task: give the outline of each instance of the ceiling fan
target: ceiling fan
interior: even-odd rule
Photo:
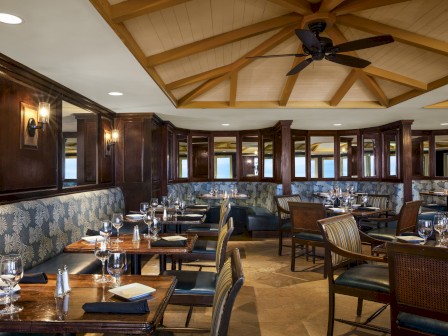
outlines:
[[[294,56],[295,57],[302,57],[311,56],[298,64],[287,73],[288,76],[296,74],[304,69],[314,61],[319,61],[323,59],[340,64],[357,68],[363,68],[368,66],[371,62],[360,58],[347,55],[339,54],[341,52],[347,52],[374,47],[394,42],[392,35],[381,35],[347,42],[334,46],[332,40],[328,38],[318,36],[326,29],[326,22],[313,22],[308,25],[309,30],[303,29],[296,29],[295,32],[298,38],[301,40],[304,53],[300,54],[287,54],[273,55],[253,56],[247,58],[261,58],[284,57]]]

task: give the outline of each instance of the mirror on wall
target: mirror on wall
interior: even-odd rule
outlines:
[[[357,142],[357,135],[344,135],[339,138],[340,163],[339,172],[339,177],[346,177],[357,178],[357,155],[358,151]]]
[[[259,176],[259,139],[258,135],[246,135],[241,138],[242,163],[242,177],[255,177]]]
[[[274,162],[274,145],[273,140],[272,138],[267,136],[263,136],[263,178],[273,178]]]
[[[236,136],[229,136],[227,137],[214,137],[213,141],[214,147],[214,179],[234,179],[236,175]]]
[[[292,144],[294,156],[292,161],[293,167],[293,177],[298,178],[305,178],[307,170],[306,159],[306,136],[292,135]]]
[[[335,176],[334,146],[334,136],[311,136],[310,139],[311,152],[310,173],[311,178],[334,178]]]
[[[181,179],[188,178],[188,143],[187,136],[185,135],[177,135],[177,159],[178,157],[177,166],[177,178]]]
[[[362,158],[363,156],[363,177],[377,177],[376,159],[376,137],[367,135],[363,137],[363,148],[362,146],[363,153]]]
[[[192,174],[193,178],[202,179],[209,179],[209,140],[208,136],[197,135],[199,136],[192,136],[191,140],[192,144],[192,154],[191,152],[192,160]]]
[[[429,136],[412,136],[412,170],[414,176],[420,176],[429,177]]]
[[[96,113],[81,108],[63,100],[62,109],[62,134],[64,146],[63,151],[62,174],[64,188],[97,183],[97,128],[98,119]]]
[[[436,154],[435,163],[435,176],[440,177],[448,177],[448,135],[435,135],[435,156]]]

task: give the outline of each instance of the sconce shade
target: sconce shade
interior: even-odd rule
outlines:
[[[50,104],[46,102],[41,102],[40,101],[38,110],[39,114],[39,122],[45,124],[43,123],[48,123],[49,118],[50,114]]]
[[[112,137],[111,142],[114,143],[118,142],[119,138],[119,131],[117,129],[113,129],[111,135]]]
[[[42,129],[42,131],[44,131],[45,125],[49,122],[50,112],[50,103],[44,102],[40,102],[38,108],[38,121],[39,125],[36,124],[36,120],[33,118],[29,118],[27,124],[27,132],[30,137],[34,137],[37,129]]]

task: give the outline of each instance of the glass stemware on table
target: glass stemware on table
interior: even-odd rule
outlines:
[[[424,244],[426,244],[428,238],[432,235],[433,231],[433,224],[431,220],[418,220],[417,227],[418,233],[420,237],[424,239]]]
[[[158,206],[158,198],[152,198],[151,201],[151,207],[155,210]]]
[[[120,229],[123,225],[123,214],[120,212],[114,212],[112,216],[112,220],[111,221],[113,226],[117,231],[117,236],[114,242],[117,243],[123,242],[123,240],[119,238],[119,231]]]
[[[143,220],[146,225],[147,225],[148,233],[147,237],[150,241],[151,239],[151,224],[152,226],[154,219],[155,221],[155,208],[154,210],[150,210],[146,212],[147,213],[143,215]]]
[[[14,288],[18,283],[23,276],[23,266],[22,259],[20,254],[10,254],[3,256],[0,260],[0,271],[1,287],[9,297],[4,308],[5,309],[0,310],[0,315],[13,314],[22,311],[23,307],[14,305],[13,302],[14,292]]]
[[[158,218],[154,217],[152,222],[149,226],[149,230],[151,233],[151,240],[152,240],[156,241],[160,239],[158,236],[159,231],[160,233],[161,227],[161,223],[156,219]]]
[[[140,204],[140,208],[139,210],[142,215],[145,215],[149,209],[150,207],[149,203],[147,202],[141,202]]]
[[[112,234],[112,222],[108,220],[102,220],[101,223],[99,230],[100,235],[109,243],[110,243],[110,237]]]
[[[436,245],[436,247],[446,247],[445,242],[444,236],[447,226],[447,219],[445,215],[441,213],[437,213],[434,217],[434,230],[438,232],[438,239]]]
[[[107,260],[107,270],[110,275],[114,277],[115,281],[115,287],[119,287],[120,285],[120,277],[127,269],[127,259],[126,252],[123,250],[111,250]]]
[[[109,257],[111,252],[110,249],[110,245],[108,240],[107,239],[104,239],[100,240],[96,240],[95,242],[95,246],[94,253],[95,257],[101,261],[102,265],[102,275],[100,278],[96,279],[96,282],[101,283],[107,283],[112,281],[110,278],[106,277],[105,273],[105,269],[106,261]]]

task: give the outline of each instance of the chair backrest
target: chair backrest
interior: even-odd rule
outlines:
[[[216,257],[216,271],[218,274],[225,260],[225,257],[227,248],[227,244],[234,229],[233,222],[233,218],[229,218],[227,224],[222,226],[219,230],[218,239],[217,238]]]
[[[320,235],[320,230],[317,223],[317,220],[326,218],[326,211],[324,205],[320,203],[294,202],[289,202],[289,206],[291,218],[292,227],[294,232],[300,232],[319,233]]]
[[[416,229],[418,217],[419,209],[423,201],[419,200],[417,201],[405,202],[400,211],[398,220],[397,224],[397,228],[396,235],[400,235],[400,233],[405,232],[414,232]]]
[[[226,336],[227,334],[231,315],[234,302],[238,293],[243,285],[244,281],[244,276],[239,251],[238,249],[234,249],[226,260],[219,274],[217,279],[212,312],[211,336]]]
[[[221,228],[226,222],[227,224],[228,217],[230,213],[231,207],[230,199],[228,198],[224,198],[222,202],[220,207],[220,211],[219,228]]]
[[[278,196],[280,195],[274,196],[274,199],[277,206],[278,216],[281,220],[282,219],[290,218],[290,211],[288,203],[291,202],[301,202],[301,198],[299,194],[292,194],[294,195]]]
[[[326,262],[329,271],[333,268],[335,268],[349,260],[345,257],[332,251],[332,245],[349,252],[362,253],[362,244],[357,224],[354,218],[351,214],[343,214],[345,215],[336,216],[324,219],[318,220],[318,223],[324,239],[326,250],[325,262]]]
[[[390,197],[389,195],[380,195],[368,194],[368,199],[367,204],[368,206],[377,207],[381,209],[386,209],[389,207]],[[356,203],[361,205],[362,201],[362,194],[358,195]]]
[[[402,335],[396,322],[398,314],[403,312],[443,321],[448,321],[448,279],[448,249],[418,245],[394,243],[387,243],[387,249],[388,263],[389,267],[391,318],[392,335]]]

